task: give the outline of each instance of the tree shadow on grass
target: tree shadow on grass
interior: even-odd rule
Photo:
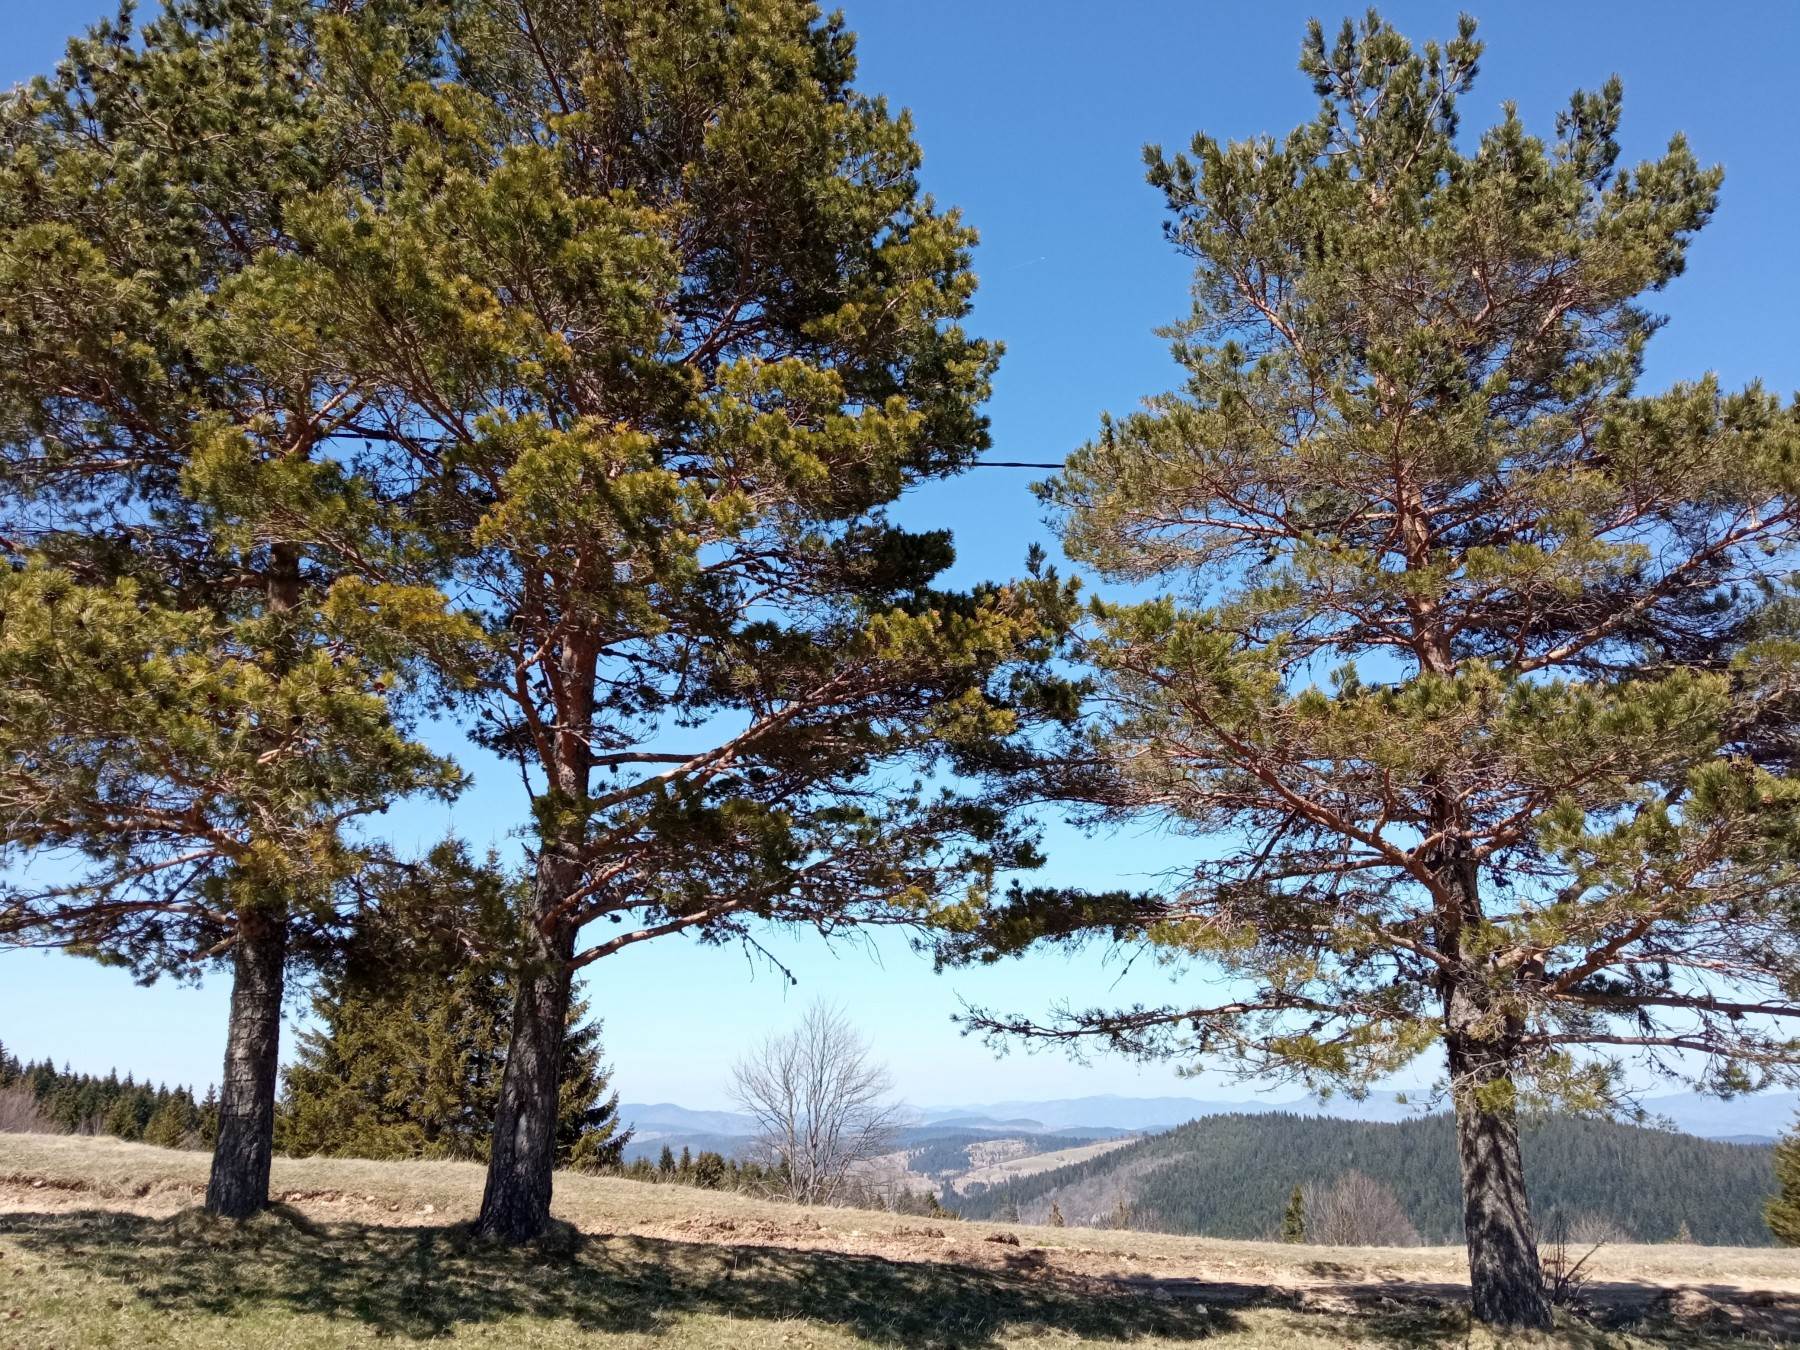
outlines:
[[[364,1324],[383,1335],[420,1339],[443,1336],[459,1325],[523,1317],[567,1322],[584,1330],[657,1334],[691,1313],[769,1320],[808,1319],[877,1343],[964,1350],[997,1346],[1005,1333],[1052,1328],[1096,1341],[1128,1341],[1147,1336],[1199,1340],[1237,1324],[1235,1315],[1187,1301],[1162,1301],[1041,1268],[998,1269],[769,1246],[715,1246],[636,1237],[566,1237],[553,1247],[507,1249],[472,1241],[463,1229],[314,1223],[293,1211],[277,1209],[243,1225],[220,1223],[192,1210],[166,1220],[99,1211],[0,1216],[0,1232],[37,1255],[115,1282],[160,1311],[229,1316],[273,1309]]]
[[[466,1326],[529,1317],[591,1331],[660,1335],[694,1314],[779,1322],[802,1320],[837,1328],[867,1342],[932,1350],[990,1350],[1008,1336],[1053,1331],[1095,1342],[1127,1342],[1150,1337],[1195,1342],[1246,1325],[1238,1313],[1254,1308],[1286,1309],[1349,1343],[1420,1347],[1459,1343],[1467,1337],[1466,1292],[1455,1286],[1371,1283],[1339,1287],[1340,1310],[1296,1310],[1292,1295],[1249,1283],[1153,1277],[1097,1278],[1059,1270],[1027,1250],[919,1262],[777,1245],[716,1245],[632,1236],[585,1236],[563,1227],[551,1242],[513,1250],[477,1241],[462,1227],[322,1223],[280,1206],[244,1224],[217,1221],[194,1209],[165,1220],[107,1211],[0,1215],[0,1236],[67,1270],[106,1280],[159,1312],[235,1317],[280,1312],[362,1324],[382,1336],[429,1340]],[[1760,1316],[1719,1326],[1635,1327],[1673,1346],[1739,1344],[1746,1333],[1774,1335],[1800,1313],[1800,1300],[1785,1295],[1751,1309]],[[1603,1286],[1601,1326],[1570,1324],[1557,1343],[1572,1347],[1616,1345],[1602,1327],[1637,1323],[1648,1289]]]

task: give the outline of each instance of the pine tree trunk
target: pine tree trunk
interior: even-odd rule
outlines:
[[[484,1192],[475,1230],[481,1235],[513,1243],[531,1240],[544,1233],[549,1219],[559,1106],[560,1055],[570,994],[574,932],[558,923],[550,935],[536,932],[534,958],[520,980],[514,1010],[511,1040],[502,1080]],[[539,891],[562,895],[563,868],[546,859],[539,864]]]
[[[1526,1186],[1512,1087],[1504,1055],[1490,1043],[1463,1038],[1454,1031],[1460,1017],[1453,998],[1449,1052],[1463,1195],[1464,1224],[1474,1317],[1488,1326],[1540,1330],[1552,1326],[1552,1316],[1541,1268]]]
[[[227,1044],[219,1104],[218,1130],[205,1202],[206,1211],[223,1217],[244,1219],[268,1205],[287,935],[285,915],[257,908],[241,913],[234,955],[234,973]]]

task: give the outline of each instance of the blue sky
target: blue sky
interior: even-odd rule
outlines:
[[[846,0],[844,11],[860,38],[861,84],[914,112],[930,191],[980,229],[980,291],[972,327],[1007,344],[991,407],[997,458],[1055,461],[1090,434],[1103,410],[1123,410],[1174,382],[1158,327],[1184,311],[1187,269],[1162,241],[1157,196],[1144,184],[1139,150],[1149,140],[1182,147],[1197,128],[1224,137],[1283,132],[1312,114],[1314,96],[1294,67],[1305,19],[1317,13],[1333,28],[1346,10],[1287,3],[1229,5],[1157,0],[1103,6],[1075,0]],[[1800,48],[1800,7],[1776,0],[1710,6],[1621,0],[1607,5],[1490,4],[1475,8],[1487,46],[1480,83],[1463,105],[1465,127],[1480,128],[1511,98],[1531,128],[1546,134],[1569,93],[1617,73],[1625,80],[1625,159],[1653,156],[1676,129],[1727,172],[1721,211],[1658,306],[1673,320],[1652,346],[1649,387],[1713,370],[1729,385],[1758,378],[1784,394],[1800,387],[1800,350],[1790,326],[1800,307],[1800,181],[1792,171],[1800,117],[1790,92],[1792,58]],[[999,1061],[950,1025],[960,997],[1010,1009],[1166,995],[1159,973],[1049,955],[942,978],[897,941],[839,946],[777,936],[770,945],[801,977],[796,990],[737,951],[670,941],[646,944],[596,966],[587,986],[625,1097],[722,1106],[725,1067],[752,1040],[818,994],[844,1002],[892,1066],[903,1094],[918,1104],[1103,1093],[1240,1095],[1249,1089],[1103,1060],[1083,1068],[1056,1056],[1015,1053]],[[0,953],[0,1039],[24,1053],[197,1084],[216,1078],[223,1041],[226,986],[137,988],[124,975],[58,955]],[[904,509],[908,521],[954,529],[960,580],[1017,573],[1029,543],[1052,545],[1022,471],[988,470],[921,493]],[[101,0],[5,0],[0,87],[52,65],[65,37],[107,8]],[[1144,829],[1106,840],[1051,833],[1052,876],[1059,881],[1112,885],[1177,861],[1184,846]],[[501,772],[477,763],[478,786],[448,814],[453,826],[478,843],[507,841],[518,800]],[[1453,32],[1458,5],[1407,2],[1382,8],[1414,40]],[[401,843],[423,845],[441,834],[444,816],[402,811],[390,823]]]

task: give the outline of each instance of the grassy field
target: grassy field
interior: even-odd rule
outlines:
[[[277,1160],[277,1209],[243,1226],[212,1221],[195,1209],[207,1159],[105,1139],[0,1134],[0,1347],[339,1347],[389,1341],[542,1347],[932,1347],[938,1350],[1129,1345],[1149,1349],[1202,1345],[1228,1350],[1492,1344],[1469,1328],[1461,1304],[1461,1252],[1449,1249],[1336,1249],[918,1219],[848,1210],[804,1210],[742,1196],[600,1178],[558,1177],[556,1234],[534,1248],[509,1251],[474,1242],[463,1227],[479,1200],[481,1169],[467,1164]],[[1569,1315],[1550,1345],[1585,1349],[1787,1343],[1800,1328],[1800,1252],[1667,1246],[1610,1248],[1598,1254],[1589,1316]]]

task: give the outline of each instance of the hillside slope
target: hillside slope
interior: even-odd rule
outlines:
[[[1427,1243],[1461,1241],[1458,1171],[1450,1118],[1438,1115],[1401,1123],[1373,1123],[1279,1114],[1213,1116],[1132,1143],[1087,1161],[968,1192],[956,1203],[966,1215],[985,1218],[1017,1211],[1025,1221],[1041,1220],[1054,1199],[1071,1221],[1100,1221],[1123,1199],[1137,1229],[1236,1238],[1265,1238],[1276,1231],[1283,1207],[1295,1184],[1327,1183],[1350,1169],[1370,1175],[1390,1187]],[[1759,1246],[1770,1241],[1760,1210],[1773,1184],[1772,1150],[1605,1122],[1549,1116],[1526,1122],[1523,1142],[1534,1204],[1542,1230],[1588,1215],[1610,1220],[1634,1240],[1656,1242],[1674,1239],[1684,1223],[1695,1242]]]

